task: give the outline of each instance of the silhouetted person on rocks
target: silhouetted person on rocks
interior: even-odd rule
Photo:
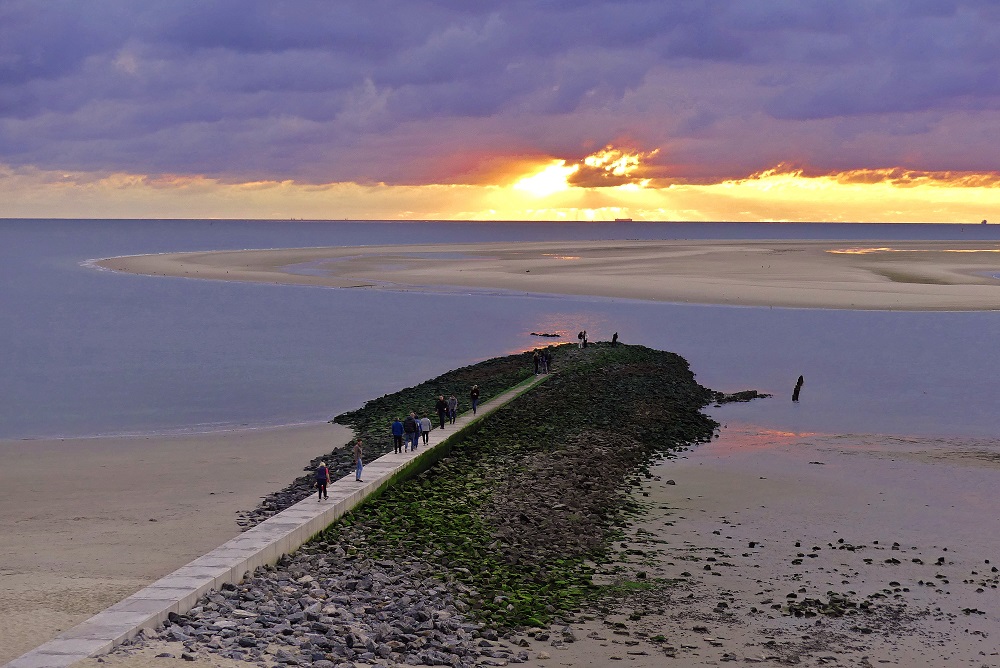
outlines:
[[[613,347],[617,345],[618,338],[618,334],[619,333],[615,332],[612,337],[611,344]]]
[[[793,390],[792,397],[792,402],[799,402],[799,397],[800,391],[804,383],[804,378],[800,375],[797,380]]]

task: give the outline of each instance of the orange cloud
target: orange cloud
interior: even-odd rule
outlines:
[[[228,182],[196,175],[149,175],[122,173],[62,172],[0,166],[0,217],[117,217],[377,219],[510,220],[608,220],[631,218],[637,221],[716,221],[947,222],[977,223],[985,218],[1000,222],[1000,179],[996,173],[918,172],[904,169],[860,170],[814,175],[783,165],[742,178],[698,184],[644,178],[645,161],[655,153],[606,148],[578,161],[552,158],[518,158],[510,162],[496,161],[502,179],[489,184],[388,185],[342,182],[319,184],[279,181]]]
[[[617,148],[609,144],[603,149],[584,158],[579,170],[573,175],[571,182],[574,186],[595,188],[621,186],[627,184],[631,184],[637,187],[645,187],[649,182],[645,168],[645,162],[659,153],[659,148],[648,152]]]
[[[752,174],[744,179],[731,181],[736,182],[752,180],[764,181],[776,178],[793,177],[806,180],[811,179],[832,179],[841,184],[864,184],[868,185],[885,184],[900,188],[931,186],[951,188],[993,188],[1000,187],[1000,172],[942,171],[914,170],[901,167],[893,167],[873,169],[861,169],[814,174],[808,174],[806,169],[791,166],[783,163],[771,169]]]

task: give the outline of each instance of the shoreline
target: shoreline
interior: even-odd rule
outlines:
[[[255,425],[244,423],[221,423],[216,426],[205,428],[200,426],[168,428],[145,431],[140,430],[120,432],[102,432],[66,435],[41,435],[10,437],[0,437],[0,446],[21,443],[41,442],[45,443],[60,442],[116,441],[129,440],[195,438],[240,433],[258,433],[291,429],[317,427],[327,424],[332,424],[329,419],[310,419],[298,421],[269,423]]]
[[[741,306],[865,310],[959,311],[1000,309],[1000,282],[992,276],[1000,270],[999,250],[988,243],[958,242],[859,242],[726,240],[722,241],[664,241],[536,242],[339,247],[176,253],[110,258],[96,261],[93,266],[125,273],[350,289],[439,289],[498,290],[519,293],[634,299],[650,301]]]

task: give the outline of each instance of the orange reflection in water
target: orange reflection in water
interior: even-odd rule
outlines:
[[[508,350],[505,354],[510,355],[533,351],[551,347],[555,348],[564,345],[569,345],[569,342],[565,340],[552,338],[540,338],[538,342],[533,344]],[[576,345],[575,343],[571,345]]]
[[[523,330],[523,335],[528,339],[526,343],[519,345],[517,349],[511,350],[510,354],[519,353],[552,346],[571,345],[578,346],[578,332],[587,330],[589,342],[609,341],[616,328],[615,323],[609,322],[607,318],[591,312],[581,311],[577,312],[563,311],[556,311],[548,314],[540,314],[533,324],[528,322],[529,329]],[[539,336],[543,334],[556,334],[559,336]]]
[[[825,251],[832,254],[843,254],[862,255],[880,253],[932,253],[936,252],[945,253],[1000,253],[1000,248],[960,249],[914,249],[883,247],[856,247],[856,248],[832,249]]]
[[[579,256],[561,255],[550,253],[543,253],[542,255],[553,259],[564,260],[578,260],[582,258]]]
[[[757,425],[735,424],[729,424],[719,430],[719,437],[711,443],[713,450],[720,453],[743,452],[784,447],[798,444],[806,439],[827,436],[819,432],[797,432],[764,428]]]

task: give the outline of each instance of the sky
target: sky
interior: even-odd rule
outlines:
[[[909,0],[660,0],[642,1],[296,0],[0,0],[0,217],[100,217],[544,220],[662,220],[972,222],[1000,217],[1000,3],[989,1]]]

